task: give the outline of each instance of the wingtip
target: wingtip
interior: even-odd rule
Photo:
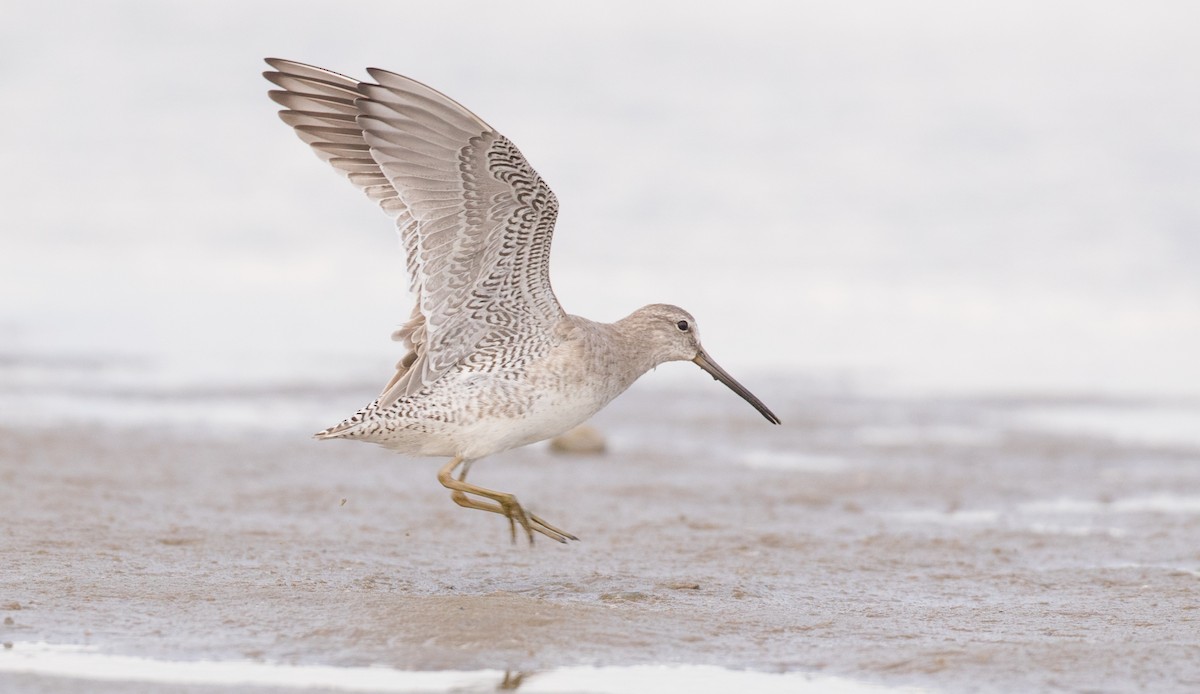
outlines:
[[[266,63],[277,70],[284,71],[290,66],[311,68],[320,70],[322,69],[315,66],[303,63],[293,60],[274,57],[267,57],[262,60]]]
[[[396,73],[385,69],[374,67],[367,67],[366,72],[377,82],[382,82],[381,78],[394,77],[402,77]]]

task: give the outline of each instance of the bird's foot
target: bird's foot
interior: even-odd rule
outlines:
[[[451,491],[452,500],[460,506],[486,511],[503,515],[509,520],[512,542],[516,543],[516,524],[520,523],[532,546],[534,539],[534,531],[564,544],[569,540],[578,541],[577,537],[546,522],[537,516],[526,512],[514,495],[488,489],[466,482],[466,475],[472,461],[456,456],[442,468],[438,475],[439,482]],[[458,479],[454,479],[454,470],[460,466],[464,467]],[[484,501],[467,496],[467,494],[483,497],[492,501]]]
[[[497,501],[502,512],[508,519],[510,523],[510,532],[512,544],[516,544],[517,537],[516,526],[519,521],[528,536],[529,543],[532,545],[534,541],[532,526],[528,515],[513,495],[509,494],[498,495]]]
[[[561,543],[566,544],[568,540],[573,541],[579,541],[579,538],[548,523],[534,514],[528,514],[528,517],[534,529],[546,536]]]
[[[468,498],[462,491],[453,491],[451,497],[460,506],[493,512],[509,518],[512,541],[516,543],[516,527],[519,522],[525,531],[531,546],[534,541],[534,531],[564,544],[569,540],[578,541],[577,537],[550,524],[534,514],[527,513],[512,494],[496,493],[496,504]]]
[[[578,541],[577,537],[550,524],[534,514],[527,513],[513,495],[507,495],[497,500],[503,512],[509,519],[512,541],[516,543],[516,523],[520,523],[527,535],[529,542],[533,545],[535,531],[564,544],[569,540]]]

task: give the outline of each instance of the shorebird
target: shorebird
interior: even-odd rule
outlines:
[[[701,346],[695,318],[677,306],[652,303],[613,323],[601,323],[565,313],[552,290],[548,273],[549,250],[559,202],[514,144],[464,107],[438,91],[397,73],[371,68],[371,83],[290,60],[266,59],[273,69],[262,74],[278,88],[268,95],[285,109],[278,113],[303,141],[394,219],[407,256],[408,287],[416,302],[409,320],[392,335],[407,350],[378,397],[348,419],[314,435],[319,439],[349,439],[372,442],[409,455],[451,457],[437,476],[458,505],[506,516],[514,542],[518,523],[532,542],[536,532],[563,543],[579,538],[525,511],[514,496],[466,482],[471,463],[491,454],[551,438],[587,420],[649,370],[667,361],[691,360],[751,404],[774,425],[781,421],[756,397],[713,361]]]

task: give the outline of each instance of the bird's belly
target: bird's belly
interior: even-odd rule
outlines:
[[[520,412],[507,412],[483,413],[478,417],[462,423],[455,437],[459,447],[459,454],[471,460],[498,452],[544,440],[560,434],[585,421],[606,404],[607,400],[600,402],[585,392],[567,391],[534,392]]]
[[[452,374],[441,382],[441,388],[409,401],[403,400],[367,419],[360,437],[404,453],[431,456],[458,456],[473,459],[547,439],[564,432],[588,419],[613,398],[606,393],[599,393],[581,383],[551,387],[521,379],[510,379],[487,374]]]

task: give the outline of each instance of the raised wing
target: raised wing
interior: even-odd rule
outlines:
[[[557,199],[513,144],[465,108],[435,90],[400,75],[376,69],[368,70],[377,83],[364,83],[311,66],[270,59],[277,71],[264,74],[283,89],[270,95],[287,109],[280,115],[323,158],[349,178],[396,219],[407,255],[410,286],[418,302],[411,319],[393,336],[410,346],[380,397],[379,407],[420,391],[469,355],[485,352],[498,361],[521,358],[526,347],[522,337],[548,334],[564,314],[549,284],[548,259],[557,206]]]
[[[357,123],[358,110],[354,102],[361,96],[358,90],[358,80],[320,68],[278,59],[267,59],[267,63],[276,69],[262,74],[281,89],[267,92],[271,99],[286,108],[278,113],[282,120],[293,128],[300,139],[309,144],[320,158],[329,163],[394,217],[402,216],[407,209],[370,154],[369,148]]]

